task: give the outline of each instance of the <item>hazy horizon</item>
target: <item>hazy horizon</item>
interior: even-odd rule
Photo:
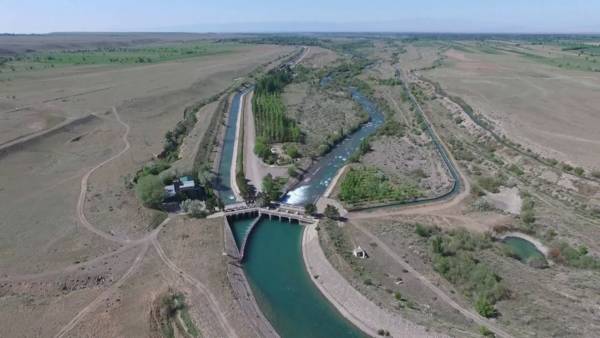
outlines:
[[[427,0],[417,3],[405,1],[378,0],[372,1],[367,5],[363,2],[334,0],[323,3],[311,0],[295,3],[285,3],[269,0],[253,3],[243,2],[239,0],[227,0],[216,3],[200,3],[182,0],[166,2],[155,0],[146,1],[143,5],[131,0],[84,1],[74,0],[58,0],[50,3],[38,0],[21,1],[9,0],[3,2],[3,9],[0,13],[0,33],[103,32],[160,32],[223,33],[356,32],[473,33],[536,33],[540,34],[561,33],[600,33],[600,2],[578,0],[567,3],[558,0],[521,2],[516,0],[498,1],[480,1],[460,0],[449,3],[439,0]]]

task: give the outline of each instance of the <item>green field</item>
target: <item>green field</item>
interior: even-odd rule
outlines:
[[[0,72],[8,72],[29,71],[59,67],[83,65],[125,64],[142,64],[153,63],[233,52],[236,48],[240,48],[241,44],[235,43],[219,43],[208,41],[184,43],[133,48],[102,48],[87,50],[29,53],[17,56],[0,58]]]

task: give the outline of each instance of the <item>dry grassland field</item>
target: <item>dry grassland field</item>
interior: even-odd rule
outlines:
[[[253,71],[291,53],[292,47],[230,43],[219,44],[197,36],[168,37],[165,41],[141,34],[126,43],[111,37],[51,37],[51,47],[44,45],[39,49],[82,48],[139,45],[142,41],[159,46],[200,39],[198,43],[208,49],[217,48],[220,52],[153,63],[72,65],[43,69],[2,71],[0,85],[0,136],[0,293],[0,336],[49,336],[59,333],[71,336],[150,336],[147,307],[160,294],[180,284],[177,273],[160,261],[151,241],[166,214],[143,207],[127,186],[136,171],[162,151],[165,132],[183,118],[184,109],[223,92]],[[200,140],[217,106],[212,103],[197,113],[199,129],[191,136]],[[207,336],[226,336],[217,322],[202,314],[193,314],[193,318],[203,318]],[[168,244],[169,234],[158,238],[171,258],[186,246]],[[184,292],[188,301],[207,302],[203,292],[179,288],[177,292]],[[216,281],[207,288],[218,294],[223,275],[195,270]],[[209,235],[220,236],[221,220],[205,229]],[[21,49],[3,41],[2,46],[17,54]],[[184,235],[192,241],[208,236],[191,233]],[[175,217],[170,224],[174,229],[186,222]],[[86,229],[85,222],[90,223],[101,236]],[[211,251],[220,259],[221,249]]]
[[[596,155],[600,150],[600,115],[597,110],[600,103],[600,73],[558,67],[554,65],[504,49],[487,53],[477,50],[460,50],[450,49],[445,52],[443,65],[423,74],[442,85],[448,92],[461,97],[497,124],[506,135],[543,154],[593,169],[600,168],[600,161]],[[547,58],[550,52],[553,57],[562,52],[539,48],[528,53],[538,53]]]

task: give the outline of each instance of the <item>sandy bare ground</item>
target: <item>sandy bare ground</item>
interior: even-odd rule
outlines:
[[[274,177],[287,176],[287,167],[268,165],[263,162],[255,153],[254,151],[256,136],[256,131],[254,117],[252,109],[252,104],[253,90],[245,96],[243,103],[244,131],[244,170],[246,177],[258,192],[262,190],[262,179],[269,173]]]
[[[600,123],[600,117],[597,113],[598,97],[597,93],[600,88],[600,77],[598,73],[567,70],[539,63],[511,54],[462,53],[451,49],[446,54],[450,60],[446,65],[424,73],[428,77],[438,82],[451,93],[461,97],[487,117],[492,119],[509,137],[545,155],[590,168],[600,168],[597,154],[600,150],[600,134],[597,127]]]
[[[43,70],[15,75],[11,81],[0,82],[0,91],[4,94],[0,98],[0,117],[3,121],[0,130],[0,144],[53,126],[65,120],[79,117],[91,113],[102,113],[114,106],[122,109],[122,105],[135,99],[150,96],[156,97],[178,91],[184,92],[193,87],[197,96],[206,90],[206,97],[219,92],[220,88],[225,88],[234,79],[244,75],[257,66],[284,54],[291,48],[270,46],[247,46],[228,54],[146,65],[132,66],[114,66],[109,65],[68,67],[63,69]],[[195,100],[188,98],[179,102],[181,108]]]

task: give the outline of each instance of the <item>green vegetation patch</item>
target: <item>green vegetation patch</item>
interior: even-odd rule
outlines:
[[[431,249],[433,268],[462,292],[466,297],[475,302],[475,308],[482,316],[493,317],[498,315],[494,305],[497,301],[508,298],[510,293],[507,287],[499,276],[488,265],[477,258],[483,250],[491,248],[492,244],[489,237],[471,234],[465,230],[461,229],[443,233],[437,233],[429,238]]]
[[[257,137],[254,151],[260,157],[268,163],[274,163],[275,159],[275,155],[270,151],[270,144],[284,142],[300,142],[302,139],[302,134],[295,121],[289,118],[285,114],[285,105],[282,100],[281,95],[284,87],[292,81],[292,71],[286,68],[272,71],[264,75],[257,83],[253,100],[253,109],[257,132]]]
[[[399,185],[391,183],[387,177],[377,170],[372,168],[351,168],[344,176],[340,186],[340,192],[339,196],[342,201],[350,203],[355,203],[369,201],[383,201],[387,200],[400,201],[404,201],[414,199],[422,195],[415,185],[407,183]]]
[[[600,269],[600,260],[596,257],[589,255],[588,250],[585,246],[580,246],[579,248],[575,248],[563,241],[563,242],[554,243],[550,251],[550,255],[554,261],[572,267],[586,269],[593,269],[597,270]]]
[[[203,42],[194,42],[157,46],[150,46],[134,48],[103,48],[67,51],[36,52],[2,59],[0,63],[0,68],[6,68],[12,71],[45,69],[49,68],[80,65],[125,64],[145,64],[218,54],[229,53],[240,47],[239,43],[220,43],[209,41]]]

